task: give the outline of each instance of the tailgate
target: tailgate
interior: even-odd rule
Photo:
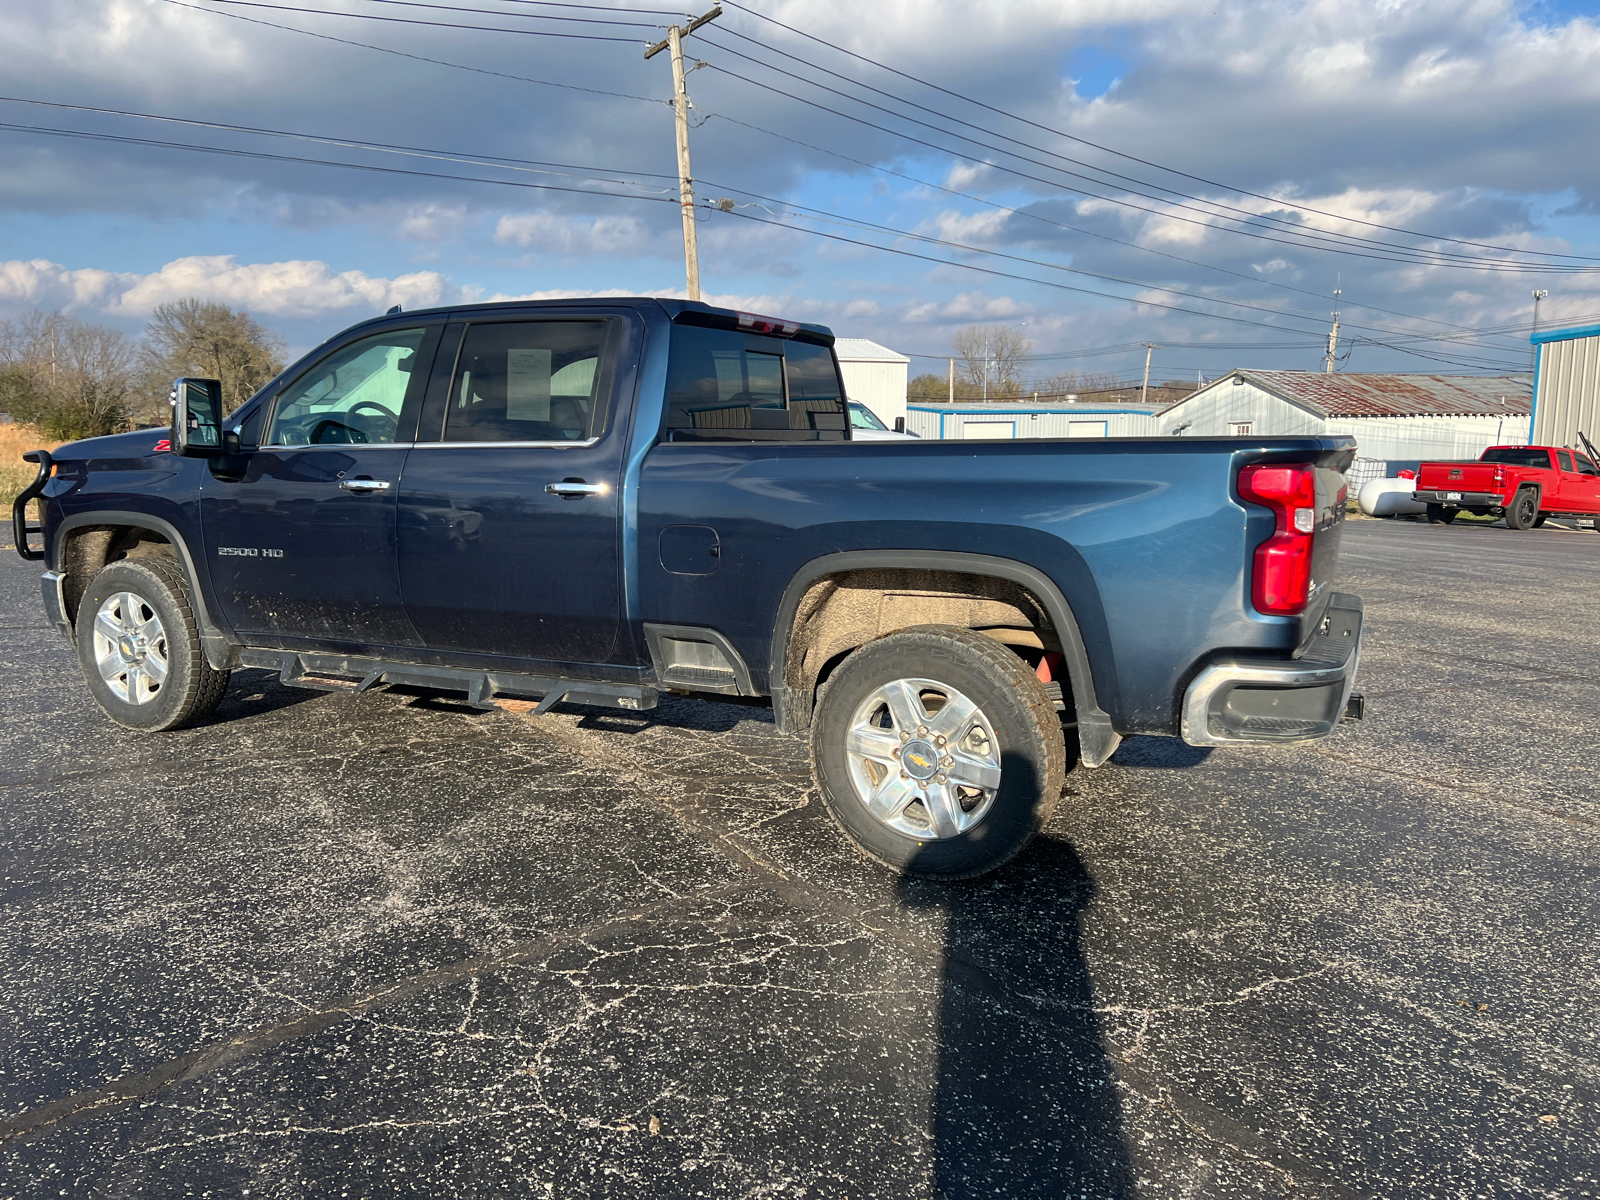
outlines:
[[[1470,461],[1458,462],[1423,463],[1420,467],[1417,490],[1438,491],[1466,491],[1483,492],[1495,490],[1494,479],[1495,465]]]

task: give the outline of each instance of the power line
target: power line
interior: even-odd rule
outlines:
[[[489,9],[430,3],[420,0],[362,0],[366,3],[383,4],[482,15],[520,17],[524,19],[656,29],[661,27],[659,23],[535,13],[508,12],[501,9]],[[212,0],[216,3],[237,3],[243,0]],[[628,10],[612,9],[603,11],[630,11]],[[602,11],[596,7],[589,11]]]
[[[491,155],[423,148],[344,137],[303,133],[67,103],[0,95],[0,102],[11,102],[74,111],[133,118],[200,128],[290,139],[381,152],[402,154],[450,161],[590,179],[622,185],[642,186],[631,180],[611,178],[615,175],[634,175],[658,179],[677,179],[674,174],[601,168]]]
[[[74,139],[138,145],[287,163],[333,167],[375,173],[488,184],[506,187],[665,203],[676,203],[671,196],[613,192],[587,188],[480,177],[270,153],[266,152],[100,133],[0,122],[0,130]]]
[[[1594,257],[1505,247],[1417,231],[1342,215],[1213,180],[1132,155],[1029,119],[919,78],[792,26],[733,0],[726,0],[729,6],[862,62],[956,99],[1049,133],[1135,163],[1210,186],[1323,216],[1410,235],[1502,252],[1525,254],[1592,262],[1600,260]]]
[[[412,18],[388,17],[375,14],[346,12],[338,10],[307,8],[267,3],[262,0],[213,0],[214,3],[311,15],[323,15],[370,21],[417,26],[515,34],[519,35],[632,44],[636,44],[636,39],[603,35],[498,27],[449,22],[427,21]]]
[[[986,166],[1026,179],[1170,220],[1296,247],[1402,264],[1519,273],[1536,270],[1560,273],[1588,273],[1600,267],[1555,266],[1483,259],[1449,252],[1416,249],[1343,235],[1308,232],[1292,225],[1284,231],[1261,223],[1258,215],[1236,222],[1247,230],[1150,208],[1113,195],[1106,195],[1045,178],[998,163],[979,159]],[[708,38],[706,44],[760,67],[904,121],[908,121],[1061,175],[1104,186],[1102,181],[979,140],[894,111],[742,53]],[[709,60],[706,66],[751,85],[944,154],[957,154],[949,146],[936,144],[753,79]],[[1135,195],[1208,217],[1221,216],[1134,190]],[[1280,232],[1292,232],[1302,240],[1273,236]],[[1363,245],[1384,253],[1370,252],[1356,248]],[[1248,229],[1269,229],[1271,233],[1249,232]]]
[[[901,179],[991,208],[997,211],[1195,267],[1216,272],[1251,283],[1323,299],[1322,293],[1247,274],[1206,262],[1186,258],[1089,229],[1064,223],[1027,210],[1012,207],[857,158],[720,113],[708,113],[707,119],[714,117],[768,136],[828,155],[878,173]],[[1357,303],[1356,307],[1408,320],[1421,321],[1476,333],[1471,327],[1440,319],[1402,312],[1364,303]]]
[[[308,37],[387,54],[411,60],[519,82],[616,98],[622,98],[649,103],[665,103],[659,99],[596,88],[521,76],[499,71],[436,59],[421,55],[285,25],[238,13],[206,8],[180,0],[163,0],[177,7],[293,33]]]

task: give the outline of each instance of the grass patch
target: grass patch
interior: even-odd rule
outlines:
[[[5,519],[9,520],[11,505],[17,495],[35,479],[38,467],[21,459],[24,452],[39,448],[54,449],[59,445],[44,437],[28,426],[14,423],[0,426],[0,503]],[[36,501],[30,508],[30,519],[36,523],[39,517]],[[9,542],[9,527],[4,538]]]

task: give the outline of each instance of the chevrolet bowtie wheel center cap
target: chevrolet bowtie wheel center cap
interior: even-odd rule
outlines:
[[[901,753],[901,760],[907,774],[912,778],[920,781],[930,779],[938,771],[939,755],[928,742],[921,740],[912,740],[905,744]]]

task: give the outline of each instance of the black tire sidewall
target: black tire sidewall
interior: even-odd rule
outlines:
[[[1537,500],[1533,492],[1525,490],[1514,497],[1511,505],[1507,511],[1507,523],[1513,530],[1524,531],[1531,529],[1533,520],[1538,516]],[[1524,516],[1522,509],[1531,501],[1533,505],[1532,513]]]
[[[203,651],[186,606],[180,604],[168,569],[127,561],[110,564],[95,576],[80,599],[75,630],[76,650],[85,681],[95,701],[112,720],[128,728],[149,732],[170,729],[183,722],[189,715],[189,698],[198,686],[197,675],[206,669]],[[167,639],[169,674],[156,697],[147,704],[131,704],[117,697],[100,675],[94,656],[93,632],[94,618],[107,598],[121,591],[133,592],[149,604],[161,621]]]
[[[824,804],[850,837],[869,857],[904,874],[957,880],[986,873],[1015,856],[1032,837],[1060,794],[1065,750],[1059,723],[1038,682],[1019,660],[1012,676],[991,658],[987,647],[969,645],[965,639],[982,637],[962,630],[916,630],[891,635],[854,652],[827,683],[816,711],[812,732],[813,763]],[[889,828],[870,814],[855,792],[846,761],[846,734],[857,707],[880,685],[897,678],[925,678],[946,684],[968,695],[988,717],[1002,758],[1002,782],[990,811],[976,826],[949,840],[921,841]],[[1037,705],[1042,702],[1051,727],[1043,725]],[[1040,692],[1037,698],[1024,696],[1028,682]]]

